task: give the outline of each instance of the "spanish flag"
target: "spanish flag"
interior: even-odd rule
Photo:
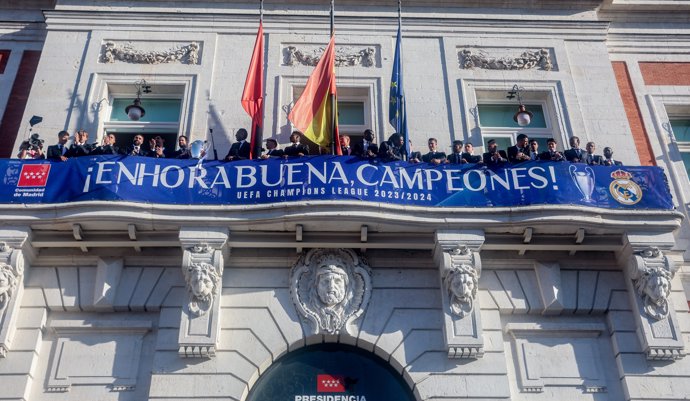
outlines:
[[[241,103],[244,109],[252,118],[250,160],[255,158],[254,150],[259,147],[259,139],[263,122],[264,79],[264,46],[263,27],[261,22],[260,22],[253,52],[247,75],[244,89],[242,94]]]
[[[343,154],[339,144],[337,121],[337,104],[336,97],[334,36],[332,35],[329,43],[316,67],[307,82],[305,89],[288,116],[289,120],[308,138],[317,145],[327,148],[334,142],[337,155]]]

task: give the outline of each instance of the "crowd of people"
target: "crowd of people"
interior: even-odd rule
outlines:
[[[580,149],[580,140],[577,136],[570,137],[569,148],[563,152],[559,151],[557,142],[554,138],[547,139],[547,150],[540,151],[538,141],[523,134],[518,134],[516,144],[506,150],[498,149],[496,141],[492,139],[487,142],[487,152],[475,155],[473,143],[456,140],[452,142],[452,151],[448,154],[438,149],[438,142],[436,138],[428,138],[428,153],[422,154],[418,151],[407,152],[403,136],[398,133],[393,134],[385,141],[379,145],[375,143],[375,137],[372,130],[368,129],[363,132],[362,138],[353,143],[348,135],[340,135],[340,147],[343,155],[356,156],[365,159],[387,161],[405,160],[414,163],[429,163],[433,165],[448,164],[481,164],[491,167],[521,163],[529,161],[545,161],[581,163],[608,166],[623,165],[620,161],[613,159],[613,151],[611,147],[605,147],[602,155],[596,154],[596,143],[588,142],[585,149]],[[179,136],[177,149],[166,147],[164,139],[160,136],[153,137],[144,146],[144,137],[138,134],[133,137],[132,143],[124,147],[119,147],[113,134],[105,135],[100,145],[88,143],[89,134],[81,129],[75,134],[73,142],[67,146],[70,136],[67,131],[59,131],[57,144],[49,146],[44,153],[43,148],[43,141],[35,134],[21,144],[18,157],[24,159],[36,159],[65,160],[69,158],[90,155],[127,155],[160,158],[188,159],[192,157],[190,145],[186,136]],[[290,144],[281,150],[276,140],[272,138],[266,139],[266,147],[258,158],[265,159],[276,157],[296,157],[310,155],[309,147],[301,142],[301,132],[294,130],[290,136]],[[223,160],[230,161],[250,159],[251,145],[248,139],[248,132],[244,129],[239,129],[234,136],[236,140]]]

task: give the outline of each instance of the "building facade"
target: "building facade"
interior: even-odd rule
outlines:
[[[393,399],[436,400],[680,400],[690,395],[690,359],[684,356],[690,339],[687,205],[690,159],[690,5],[679,1],[528,1],[519,8],[505,1],[403,2],[404,77],[410,139],[420,152],[431,136],[446,150],[455,139],[473,143],[479,153],[491,138],[506,148],[523,132],[545,145],[553,137],[564,151],[571,137],[611,148],[624,166],[659,166],[665,171],[674,208],[609,208],[572,204],[487,207],[421,206],[351,199],[254,202],[249,195],[225,205],[212,205],[96,200],[56,203],[8,203],[0,205],[0,266],[5,280],[0,282],[0,400],[140,400],[209,399],[319,401]],[[114,133],[119,144],[129,144],[135,134],[163,137],[170,148],[179,135],[207,141],[222,159],[238,131],[251,122],[239,103],[258,25],[258,4],[241,1],[105,1],[59,0],[27,2],[0,7],[0,107],[4,157],[15,157],[20,144],[36,131],[50,145],[60,130],[90,132],[92,142]],[[380,144],[394,131],[388,122],[389,90],[398,17],[395,3],[351,0],[335,4],[336,66],[341,131],[357,139],[365,128],[373,129]],[[329,38],[329,5],[307,0],[264,3],[266,86],[264,136],[286,146],[293,128],[287,118]],[[519,128],[511,120],[518,103],[505,97],[515,84],[534,117],[531,125]],[[139,95],[149,117],[131,122],[123,110]]]

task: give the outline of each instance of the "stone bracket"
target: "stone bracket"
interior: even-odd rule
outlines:
[[[11,349],[24,288],[25,248],[30,249],[27,241],[31,233],[30,227],[20,228],[7,228],[0,230],[0,279],[7,284],[0,285],[0,358],[4,358]]]
[[[209,358],[215,356],[216,345],[220,336],[220,304],[224,263],[224,248],[230,234],[226,228],[190,227],[183,227],[180,231],[180,242],[183,250],[182,271],[185,277],[188,301],[183,303],[178,341],[179,345],[178,354],[182,357]]]
[[[675,239],[671,233],[657,235],[629,234],[625,237],[626,242],[620,257],[620,261],[625,267],[626,284],[636,324],[636,333],[648,360],[674,360],[684,358],[684,344],[680,328],[673,304],[670,298],[672,281],[676,270],[672,261],[665,253],[675,245]]]
[[[480,307],[476,295],[478,287],[477,282],[481,274],[481,262],[479,250],[484,242],[484,235],[483,231],[467,230],[440,230],[435,233],[434,261],[438,266],[441,292],[444,336],[449,358],[455,359],[466,358],[476,359],[482,357],[484,353]],[[468,290],[466,296],[457,296],[452,289],[456,281],[463,282]]]

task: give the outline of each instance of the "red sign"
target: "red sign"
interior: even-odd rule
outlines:
[[[50,164],[24,164],[22,167],[17,187],[45,187],[47,182],[49,173],[51,166]]]
[[[328,393],[345,392],[346,390],[344,384],[345,383],[344,376],[323,374],[319,374],[317,377],[317,392],[324,392]]]

